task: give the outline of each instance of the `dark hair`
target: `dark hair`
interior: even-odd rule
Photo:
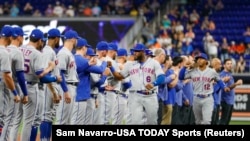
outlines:
[[[179,64],[183,62],[183,58],[181,56],[177,56],[173,58],[173,64],[171,65],[176,66]]]
[[[30,41],[35,43],[39,41],[40,39],[35,38],[31,36],[30,37]]]
[[[171,55],[165,55],[165,58],[163,63],[165,64],[168,60],[169,62],[170,56]]]
[[[224,60],[224,64],[225,64],[229,61],[233,61],[232,60],[231,58],[228,58]]]

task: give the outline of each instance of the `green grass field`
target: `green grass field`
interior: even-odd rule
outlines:
[[[250,125],[250,121],[232,121],[231,120],[230,125]]]

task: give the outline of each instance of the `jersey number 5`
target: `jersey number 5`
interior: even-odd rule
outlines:
[[[30,70],[29,63],[30,65],[30,60],[28,59],[24,59],[24,73],[28,73]]]

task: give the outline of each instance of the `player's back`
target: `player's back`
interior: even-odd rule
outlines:
[[[19,71],[23,71],[24,69],[24,60],[22,51],[17,47],[13,45],[11,45],[7,47],[7,49],[10,55],[11,61],[11,67],[13,79],[16,83],[17,81],[16,72]]]
[[[25,77],[28,82],[39,82],[39,78],[37,77],[36,72],[41,71],[43,71],[44,67],[43,61],[42,60],[42,56],[41,52],[38,51],[35,47],[31,46],[27,45],[29,46],[22,47],[20,48],[23,53],[24,61],[24,69]]]

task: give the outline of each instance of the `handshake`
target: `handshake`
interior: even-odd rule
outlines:
[[[107,67],[110,68],[112,67],[112,62],[111,61],[107,61]]]

